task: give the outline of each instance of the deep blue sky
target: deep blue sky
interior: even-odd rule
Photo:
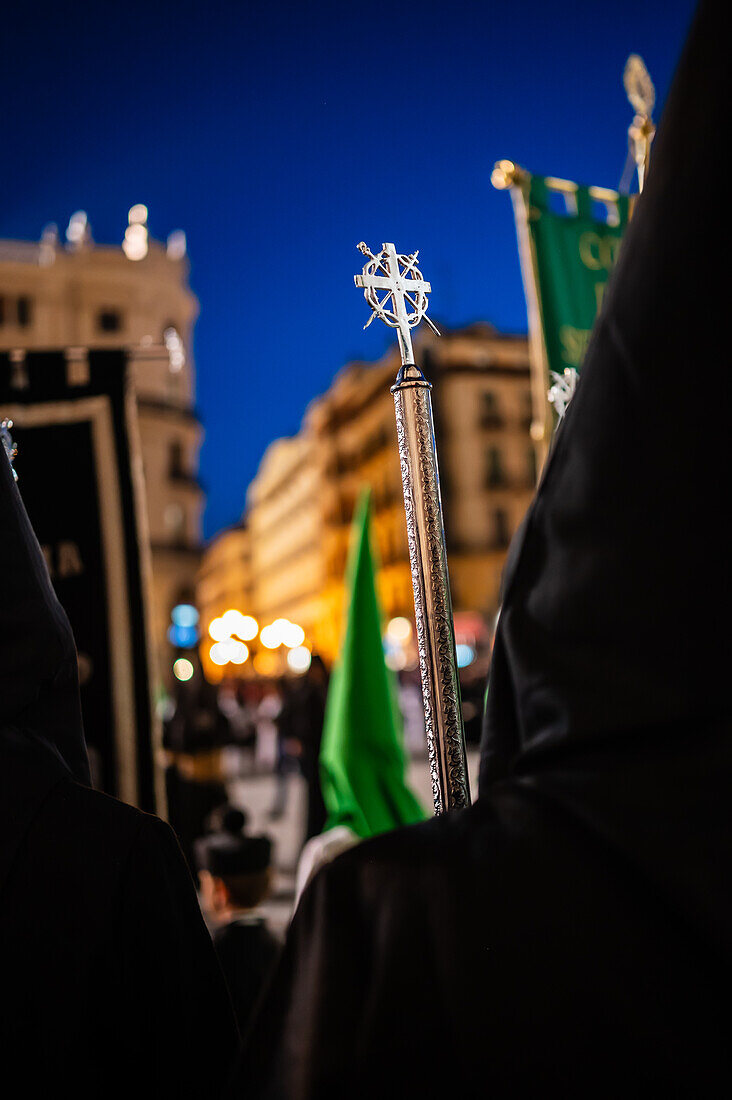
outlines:
[[[693,10],[693,0],[672,0],[445,2],[185,3],[14,4],[3,26],[0,236],[34,239],[49,220],[65,228],[70,212],[86,208],[97,241],[121,242],[130,204],[147,203],[151,233],[162,240],[172,228],[185,228],[201,314],[195,337],[199,404],[207,430],[201,469],[209,494],[207,535],[240,517],[246,488],[270,439],[296,430],[306,404],[348,359],[381,355],[390,335],[378,322],[362,333],[367,308],[352,279],[362,260],[353,246],[364,238],[373,248],[390,239],[405,253],[419,247],[423,272],[433,283],[431,314],[449,326],[484,318],[506,330],[525,331],[526,321],[509,198],[489,185],[493,161],[506,155],[535,171],[616,187],[624,163],[630,110],[620,80],[628,52],[640,52],[648,64],[662,104]]]

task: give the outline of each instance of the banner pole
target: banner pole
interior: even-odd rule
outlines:
[[[553,409],[547,397],[550,377],[548,359],[543,329],[538,272],[535,250],[529,230],[530,207],[529,196],[530,174],[510,161],[502,160],[496,163],[491,178],[492,185],[499,190],[509,190],[513,206],[522,279],[527,307],[531,374],[532,413],[531,436],[536,452],[537,482],[541,474],[548,452],[553,429]]]

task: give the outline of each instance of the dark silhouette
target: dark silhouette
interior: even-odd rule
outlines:
[[[727,282],[712,273],[725,215],[704,175],[728,123],[731,78],[722,3],[702,3],[664,111],[647,182],[626,235],[582,371],[533,505],[511,548],[493,659],[478,802],[470,809],[363,843],[320,871],[300,902],[274,984],[244,1053],[236,1096],[249,1098],[509,1096],[611,1097],[712,1096],[731,1075],[729,988],[732,947],[732,725],[726,633],[731,617],[726,493],[732,377],[723,349],[728,313]]]
[[[241,811],[228,807],[222,815],[221,828],[196,842],[196,852],[203,905],[214,925],[213,940],[230,991],[241,1033],[245,1033],[266,981],[280,952],[280,942],[270,931],[258,909],[271,889],[271,842],[267,836],[247,836],[243,831],[247,819]]]
[[[218,707],[216,688],[205,680],[198,659],[194,656],[195,675],[188,682],[176,682],[174,713],[165,725],[163,743],[166,753],[166,794],[169,821],[177,836],[191,872],[195,875],[196,865],[193,846],[196,839],[205,833],[205,823],[213,811],[227,803],[227,793],[220,771],[220,749],[229,740],[230,722]]]
[[[181,852],[171,830],[163,822],[91,789],[80,713],[76,653],[68,621],[57,600],[5,455],[0,449],[0,724],[0,971],[2,975],[0,1046],[4,1078],[13,1092],[34,1098],[55,1095],[64,1084],[78,1098],[215,1096],[220,1092],[235,1050],[236,1031],[225,987]]]
[[[321,790],[319,761],[328,686],[328,675],[324,663],[318,655],[314,655],[308,671],[296,680],[287,681],[279,721],[279,727],[285,750],[288,754],[297,758],[307,787],[307,813],[305,835],[305,841],[321,833],[326,823],[326,811]]]

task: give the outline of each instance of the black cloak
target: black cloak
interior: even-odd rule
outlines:
[[[91,789],[79,703],[76,653],[70,626],[56,596],[4,452],[0,449],[0,972],[0,1060],[4,1083],[13,1095],[35,1098],[69,1093],[77,1098],[218,1096],[235,1051],[236,1033],[229,1001],[182,854],[167,824]]]
[[[471,809],[375,839],[341,856],[317,875],[293,920],[282,963],[243,1053],[235,1096],[258,1098],[546,1096],[709,1096],[730,1086],[729,1000],[732,941],[732,730],[726,634],[731,618],[727,524],[731,386],[723,339],[728,317],[725,281],[712,269],[721,245],[724,189],[714,170],[724,143],[730,76],[721,4],[701,4],[664,111],[647,184],[626,236],[578,385],[532,507],[510,553],[492,671],[478,801]]]

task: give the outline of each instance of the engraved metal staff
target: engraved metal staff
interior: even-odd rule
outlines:
[[[432,787],[436,814],[471,804],[470,797],[459,689],[452,606],[450,594],[437,457],[429,383],[414,362],[410,330],[423,319],[438,336],[438,330],[426,315],[430,286],[416,266],[418,254],[398,255],[394,245],[387,242],[375,256],[363,242],[357,247],[368,258],[361,275],[354,276],[373,312],[365,327],[378,317],[397,332],[402,365],[391,391],[394,397],[415,607],[416,626]]]

